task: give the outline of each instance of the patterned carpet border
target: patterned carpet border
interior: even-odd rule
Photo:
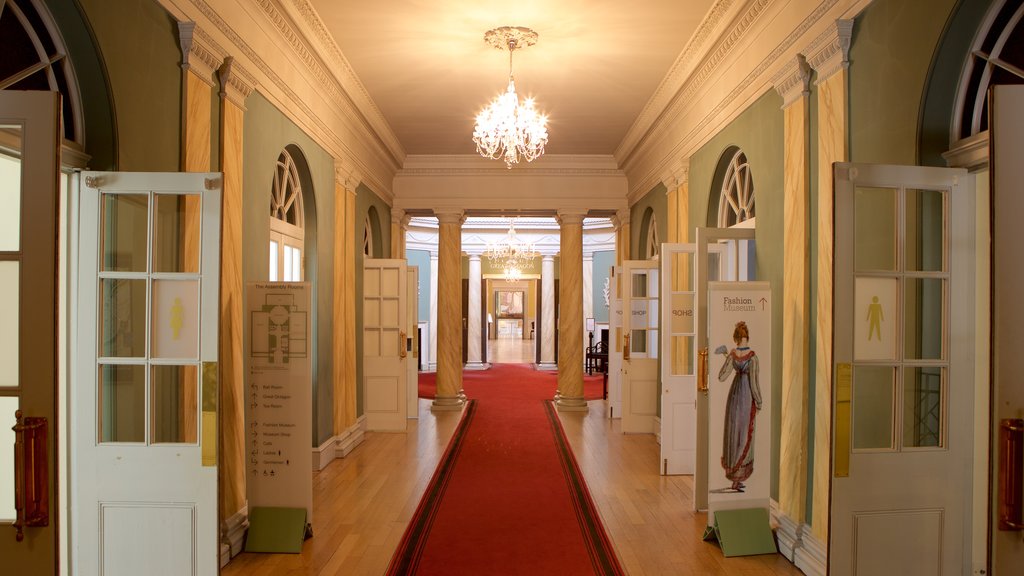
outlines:
[[[595,573],[602,576],[622,576],[624,573],[601,521],[585,481],[573,454],[552,401],[543,401],[552,430],[564,475],[569,486],[578,521],[581,528]]]
[[[435,518],[440,503],[443,498],[460,452],[464,444],[465,436],[477,410],[477,400],[468,400],[463,416],[433,476],[392,559],[387,572],[387,576],[394,576],[414,574]]]

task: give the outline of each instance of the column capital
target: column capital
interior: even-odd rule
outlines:
[[[545,262],[553,262],[554,260],[555,253],[542,253],[541,257],[542,259],[542,263]]]
[[[334,158],[335,183],[339,185],[355,194],[355,191],[361,181],[361,176],[352,164],[352,163],[342,158]]]
[[[560,225],[573,224],[581,224],[586,216],[589,210],[585,208],[570,208],[566,209],[559,209],[556,215],[556,219]]]
[[[467,250],[466,252],[470,262],[480,262],[482,254],[480,251],[474,250]]]
[[[221,85],[219,95],[237,105],[240,109],[245,110],[245,100],[253,91],[256,85],[256,78],[232,57],[228,56],[218,70],[218,75]]]
[[[611,217],[611,219],[616,230],[622,229],[621,227],[630,223],[630,210],[627,208],[616,211],[615,215]]]
[[[430,259],[434,261],[438,260],[439,258],[439,251],[436,249],[429,251]]]
[[[789,60],[777,74],[773,77],[772,82],[776,90],[784,100],[782,108],[786,108],[802,97],[809,95],[810,89],[811,68],[803,54],[798,54],[793,58]]]
[[[436,209],[433,210],[435,216],[438,220],[439,224],[457,224],[461,225],[464,220],[464,210],[460,208],[452,208]]]
[[[193,21],[186,22],[178,22],[178,33],[179,45],[182,55],[181,68],[186,71],[191,71],[200,79],[212,87],[215,87],[214,72],[219,69],[227,53],[202,29]]]
[[[816,84],[820,84],[842,69],[849,68],[849,52],[851,44],[854,20],[850,19],[838,19],[813,41],[806,51],[808,55],[808,63],[817,72]]]
[[[406,217],[406,213],[403,209],[395,207],[391,207],[391,220],[392,224],[402,226],[403,222]]]
[[[661,177],[661,181],[667,189],[667,193],[671,192],[688,183],[689,169],[689,158],[682,158],[676,166],[667,170]]]

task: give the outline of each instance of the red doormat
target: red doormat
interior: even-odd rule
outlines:
[[[623,573],[551,403],[555,380],[527,365],[495,365],[486,378],[475,374],[463,381],[469,404],[388,568],[388,575],[472,575],[491,574],[540,576],[619,575]]]

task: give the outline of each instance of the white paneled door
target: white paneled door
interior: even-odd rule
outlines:
[[[621,299],[622,321],[622,360],[621,369],[622,421],[621,426],[624,433],[655,433],[658,404],[659,302],[659,270],[657,261],[637,260],[623,262],[621,274],[618,278]]]
[[[408,353],[406,344],[408,321],[406,308],[408,275],[406,261],[397,259],[368,259],[364,261],[363,280],[363,357],[364,412],[368,430],[385,431],[406,431],[408,408],[407,369]]]
[[[72,530],[72,564],[80,575],[215,575],[219,566],[217,489],[218,347],[221,174],[211,173],[145,173],[83,172],[80,181],[78,274],[76,310],[75,376],[71,386]]]

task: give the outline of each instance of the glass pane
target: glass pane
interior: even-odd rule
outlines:
[[[145,365],[101,365],[99,369],[98,396],[98,430],[100,442],[145,442]]]
[[[99,356],[104,357],[144,357],[145,351],[147,306],[146,297],[146,279],[101,279],[100,337],[100,347]]]
[[[707,252],[707,275],[709,281],[718,281],[723,280],[720,274],[722,255],[716,252]]]
[[[854,370],[852,393],[853,432],[855,449],[893,449],[893,415],[895,372],[895,367],[873,367],[857,366]]]
[[[16,387],[19,383],[19,340],[20,296],[19,283],[20,263],[16,261],[2,261],[0,265],[0,387]]]
[[[201,197],[197,195],[184,195],[156,194],[154,198],[155,212],[153,250],[154,272],[165,272],[198,273],[200,256],[200,219]]]
[[[275,241],[270,241],[269,256],[269,281],[273,282],[277,282],[279,278],[278,273],[278,243]]]
[[[693,375],[695,372],[695,365],[693,351],[693,336],[673,336],[671,347],[671,375]]]
[[[0,522],[9,522],[14,520],[16,515],[14,503],[14,468],[11,464],[14,460],[14,452],[15,434],[12,428],[16,424],[15,413],[19,406],[19,397],[0,397],[0,464],[0,505]]]
[[[635,300],[630,302],[631,306],[631,314],[630,327],[634,329],[642,329],[648,327],[650,323],[648,318],[649,314],[649,301],[645,300]]]
[[[659,332],[657,329],[646,330],[647,336],[647,349],[649,352],[648,358],[659,358],[659,342],[658,338]]]
[[[905,248],[906,270],[917,271],[944,271],[944,262],[945,192],[933,190],[905,190],[905,200],[906,228],[905,232],[906,244]]]
[[[631,343],[630,342],[631,353],[644,354],[647,352],[647,339],[646,330],[632,330]]]
[[[0,212],[0,251],[16,251],[20,249],[20,228],[21,214],[20,210],[21,190],[21,159],[15,155],[10,155],[5,152],[0,152],[0,202],[5,207]],[[22,146],[22,130],[21,126],[5,125],[0,125],[0,149],[7,149],[20,151]]]
[[[671,294],[671,323],[669,328],[672,334],[690,334],[694,333],[694,295],[692,292]]]
[[[876,270],[894,270],[896,263],[896,203],[897,195],[895,189],[858,187],[855,191],[854,220],[856,244],[855,249],[855,271]]]
[[[199,323],[200,312],[199,303],[199,280],[153,280],[153,302],[151,328],[152,332],[152,341],[151,356],[161,358],[181,358],[198,359]]]
[[[944,369],[939,367],[904,367],[903,430],[903,447],[941,447],[943,443],[942,433],[943,409],[943,391]]]
[[[692,284],[693,280],[693,254],[686,252],[681,253],[676,253],[672,255],[672,291],[694,291]]]
[[[301,269],[301,251],[297,248],[293,248],[294,252],[292,262],[293,268],[292,275],[293,281],[298,282],[302,280]]]
[[[101,246],[101,271],[127,271],[146,272],[147,266],[148,194],[103,194],[102,203]]]
[[[291,273],[292,271],[292,252],[291,247],[285,245],[284,248],[283,273],[283,281],[290,282],[294,280]]]
[[[640,272],[634,272],[631,277],[631,292],[630,296],[634,298],[640,298],[647,297],[648,293],[647,286],[648,288],[648,277],[646,273]]]
[[[197,389],[198,370],[196,365],[158,365],[152,367],[151,382],[151,433],[152,443],[177,443],[196,444],[198,435],[197,417],[198,411]]]
[[[904,356],[908,359],[943,359],[944,309],[944,289],[946,281],[942,279],[907,278],[904,283]]]
[[[650,298],[659,298],[659,276],[657,270],[651,270],[648,276],[648,294]]]

